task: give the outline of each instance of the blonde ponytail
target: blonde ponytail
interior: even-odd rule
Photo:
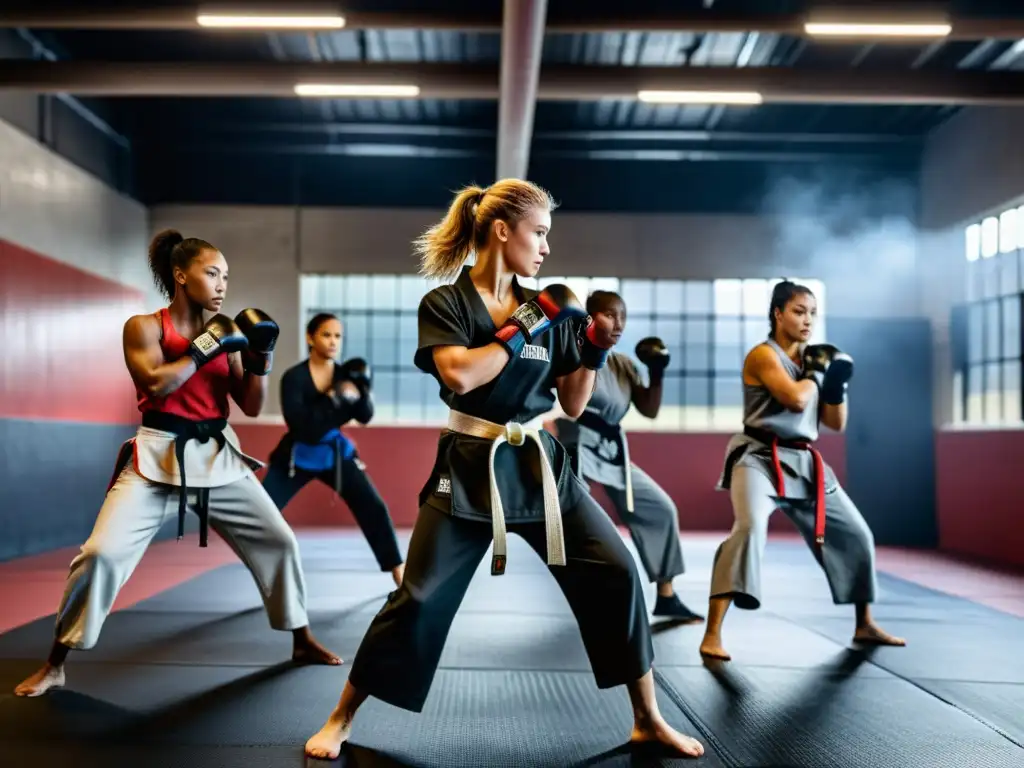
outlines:
[[[430,279],[449,280],[457,276],[472,253],[476,244],[476,219],[477,207],[485,193],[484,189],[473,184],[464,188],[457,194],[444,218],[425,232],[414,241],[414,248],[419,257],[421,274]]]
[[[457,194],[444,218],[414,241],[414,248],[419,257],[421,274],[430,279],[450,280],[456,278],[471,254],[486,246],[491,226],[495,220],[502,220],[513,228],[534,209],[552,211],[557,207],[549,192],[533,183],[517,179],[501,179],[486,189],[473,185],[467,186]]]

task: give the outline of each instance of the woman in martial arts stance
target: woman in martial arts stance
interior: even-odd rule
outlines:
[[[516,277],[534,277],[549,251],[547,240],[553,205],[547,192],[528,182],[506,178],[485,189],[470,186],[459,193],[445,218],[418,241],[424,275],[457,280],[430,291],[420,303],[417,366],[437,379],[443,401],[450,407],[448,429],[440,437],[435,463],[420,496],[421,509],[411,538],[404,580],[372,622],[357,653],[339,703],[321,730],[307,741],[306,752],[312,757],[335,758],[351,731],[353,716],[368,695],[417,713],[424,705],[452,622],[479,563],[493,541],[492,575],[504,574],[506,564],[506,509],[511,527],[543,557],[574,611],[599,688],[627,685],[635,714],[632,741],[661,741],[688,755],[702,755],[702,745],[674,730],[661,716],[656,702],[652,668],[653,649],[642,584],[631,555],[607,515],[597,506],[569,465],[564,449],[551,435],[530,423],[553,408],[556,395],[562,409],[572,417],[582,412],[612,342],[585,321],[585,309],[565,285],[552,285],[540,293],[522,288]],[[473,252],[477,261],[471,269],[463,266]]]
[[[263,485],[277,507],[283,510],[290,500],[312,479],[318,479],[332,488],[346,502],[368,541],[381,569],[390,571],[397,587],[402,581],[403,562],[388,508],[368,476],[353,442],[339,428],[352,419],[367,425],[373,415],[370,369],[365,360],[356,358],[339,365],[335,363],[342,337],[341,323],[335,315],[317,314],[307,325],[308,358],[287,370],[282,377],[280,387],[282,411],[288,430],[271,455]]]
[[[649,580],[657,584],[657,596],[653,615],[693,624],[704,619],[680,601],[673,588],[672,579],[685,571],[679,537],[677,508],[668,495],[652,478],[630,460],[627,441],[620,424],[632,404],[647,418],[656,419],[661,403],[664,371],[670,361],[668,351],[661,340],[651,337],[638,342],[635,353],[649,371],[649,386],[645,387],[636,366],[628,356],[617,352],[610,353],[606,365],[597,372],[595,389],[583,413],[574,421],[563,418],[557,420],[558,438],[569,452],[574,468],[584,481],[590,480],[600,484],[608,495],[620,519],[629,530]],[[626,325],[626,307],[621,297],[614,292],[596,291],[588,297],[586,309],[597,327],[617,343]]]
[[[721,624],[730,603],[748,610],[760,608],[760,566],[766,544],[768,519],[780,507],[799,529],[825,573],[835,603],[855,605],[854,642],[905,646],[905,640],[889,635],[873,622],[869,608],[876,595],[874,538],[865,520],[813,445],[818,437],[820,424],[840,433],[847,423],[846,391],[853,372],[853,358],[828,344],[806,346],[816,315],[816,299],[808,288],[785,280],[775,286],[769,308],[770,338],[750,351],[743,366],[744,408],[744,432],[731,439],[719,488],[729,490],[736,519],[730,536],[718,547],[714,561],[708,620],[700,651],[706,657],[727,660],[731,658],[722,645]]]
[[[242,453],[237,436],[227,422],[230,396],[247,415],[257,416],[263,406],[279,327],[259,309],[245,309],[233,319],[219,313],[226,293],[228,268],[224,256],[209,243],[168,230],[157,235],[150,246],[149,263],[158,286],[172,302],[154,314],[132,316],[124,325],[123,340],[125,360],[136,389],[142,424],[135,437],[122,446],[108,491],[91,534],[71,564],[69,578],[56,616],[55,641],[45,665],[15,688],[18,695],[37,696],[65,683],[64,661],[70,649],[92,649],[117,596],[165,520],[177,513],[179,539],[182,535],[186,508],[190,504],[200,519],[200,546],[206,546],[207,524],[213,527],[248,567],[261,594],[272,628],[293,633],[293,659],[306,662],[340,664],[340,659],[319,645],[310,633],[305,606],[305,585],[295,536],[253,473],[260,463]],[[216,314],[204,323],[203,310]]]

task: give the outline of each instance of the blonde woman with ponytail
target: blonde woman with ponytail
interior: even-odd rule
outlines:
[[[673,730],[658,710],[652,672],[653,648],[641,577],[618,531],[573,472],[562,445],[536,422],[556,406],[575,419],[585,408],[614,340],[589,320],[584,306],[566,285],[551,285],[540,292],[522,287],[518,278],[535,278],[550,252],[548,241],[555,206],[548,192],[529,182],[506,178],[485,189],[471,185],[458,193],[445,217],[414,242],[424,276],[452,281],[426,293],[419,306],[419,340],[414,362],[440,384],[440,398],[450,409],[447,429],[440,437],[435,462],[420,495],[420,510],[410,543],[403,581],[374,619],[356,655],[339,702],[321,730],[306,742],[307,756],[335,760],[349,735],[358,708],[369,695],[412,712],[422,711],[453,620],[482,558],[493,543],[491,574],[505,573],[507,529],[521,536],[547,563],[576,617],[599,689],[626,685],[635,715],[632,742],[662,742],[686,756],[703,755],[702,744]]]

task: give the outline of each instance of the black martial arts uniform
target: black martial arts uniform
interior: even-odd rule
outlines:
[[[549,566],[577,620],[598,687],[607,688],[637,680],[650,670],[654,654],[641,579],[632,557],[614,526],[573,472],[563,447],[545,430],[535,434],[543,445],[545,467],[534,441],[519,446],[465,433],[465,426],[483,420],[498,432],[505,423],[525,424],[553,409],[555,380],[580,367],[576,325],[569,322],[540,334],[492,381],[460,396],[445,386],[433,363],[433,347],[447,345],[475,348],[494,343],[497,330],[465,267],[456,283],[431,290],[420,303],[416,366],[438,379],[441,398],[451,410],[448,430],[441,435],[434,465],[420,495],[420,511],[411,539],[403,585],[393,592],[367,632],[353,662],[348,679],[357,690],[404,709],[420,712],[430,689],[451,624],[479,563],[494,539],[490,459],[494,445],[493,473],[498,499],[511,528],[552,564],[560,561],[562,541],[545,522],[545,473],[551,469],[549,492],[557,496],[565,564]],[[503,543],[496,541],[492,573],[505,570]],[[538,294],[513,282],[513,289],[521,304]],[[514,442],[515,427],[507,431]]]
[[[262,485],[278,507],[283,510],[293,497],[311,480],[318,479],[333,489],[346,503],[366,538],[382,571],[391,571],[403,562],[389,510],[367,474],[354,443],[340,432],[340,428],[352,418],[365,425],[373,416],[372,393],[367,386],[359,386],[361,399],[350,403],[342,398],[320,392],[314,383],[307,359],[287,370],[282,377],[280,388],[282,411],[288,430],[269,458],[269,467]],[[331,392],[344,378],[344,367],[336,364]]]

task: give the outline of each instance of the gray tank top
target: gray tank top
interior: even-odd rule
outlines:
[[[802,412],[795,412],[787,409],[763,386],[751,386],[744,383],[744,425],[757,429],[769,431],[785,441],[794,439],[813,441],[817,440],[819,435],[818,416],[818,395],[816,390],[807,406]],[[800,379],[803,373],[802,366],[796,364],[774,340],[769,339],[764,343],[774,350],[788,373],[796,380]]]
[[[567,420],[558,420],[559,439],[573,450],[579,451],[580,469],[584,477],[620,490],[625,487],[625,471],[629,462],[627,438],[618,425],[630,409],[634,388],[643,386],[639,371],[631,359],[622,353],[612,352],[603,367],[597,371],[595,388],[586,407],[587,416],[598,418],[606,427],[600,433],[579,423]]]

